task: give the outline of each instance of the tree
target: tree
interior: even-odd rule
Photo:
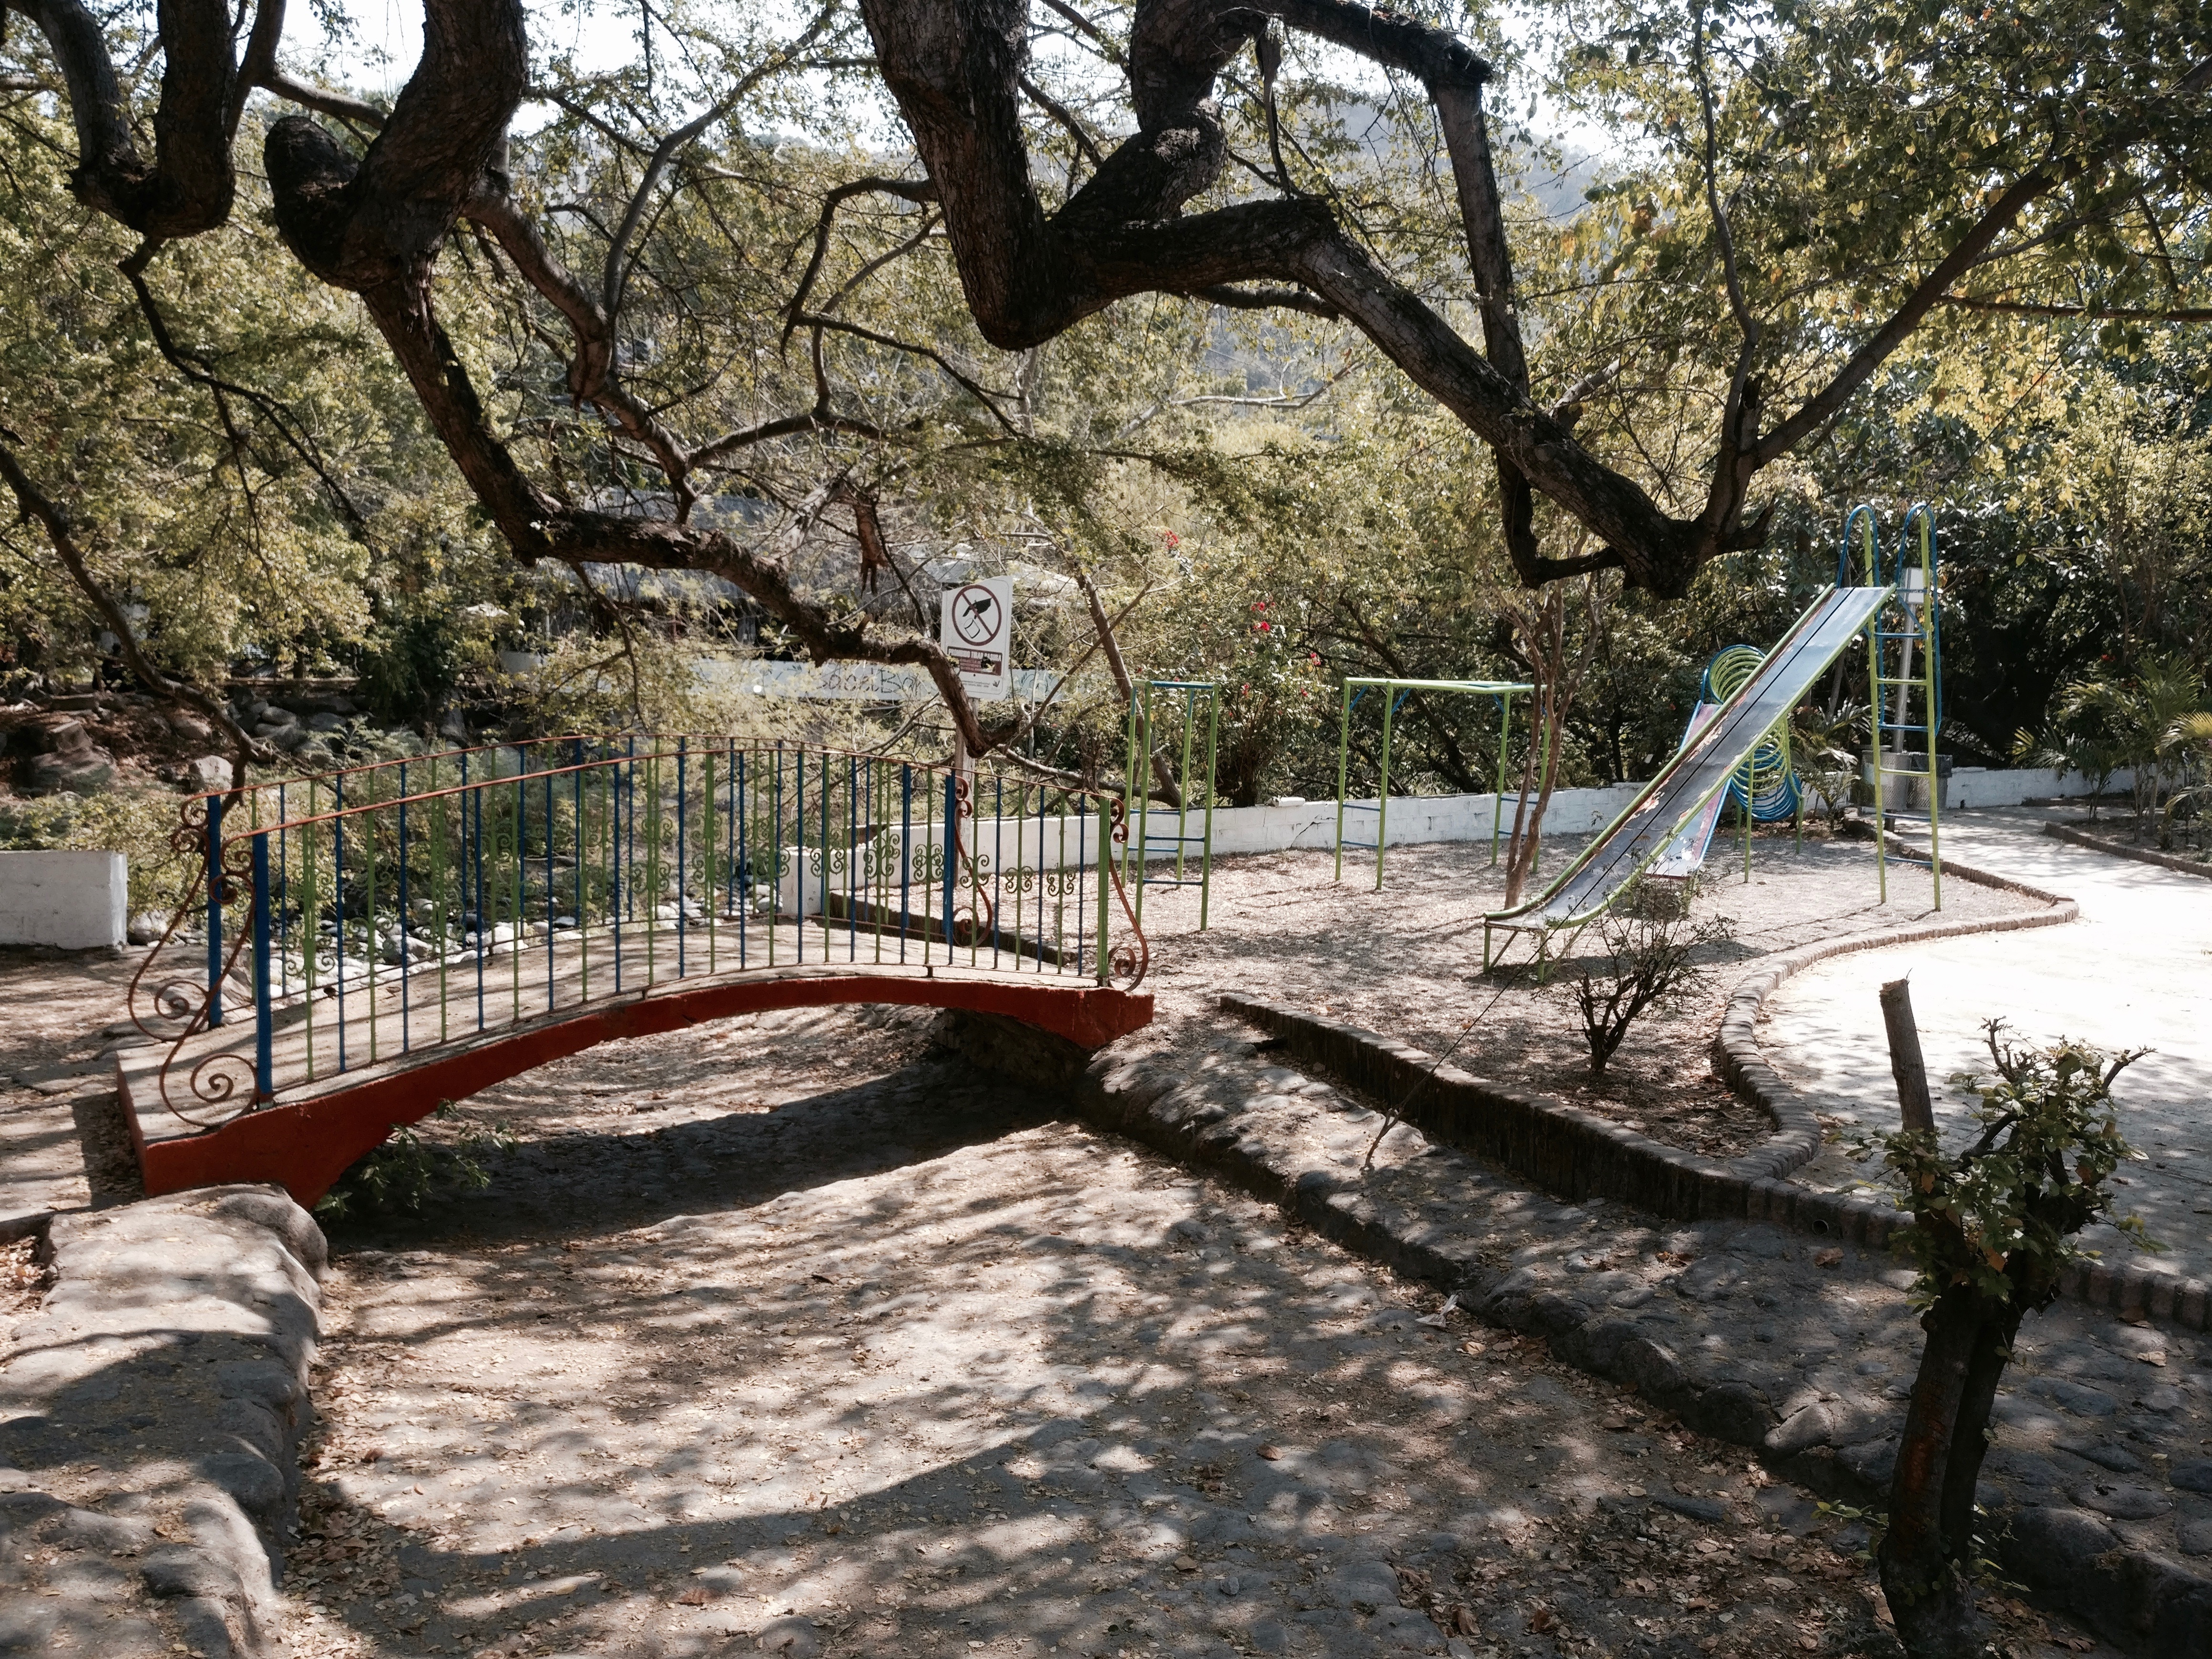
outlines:
[[[270,121],[262,147],[276,228],[307,271],[359,299],[487,520],[521,561],[698,569],[734,581],[808,653],[921,665],[935,680],[971,748],[994,743],[933,640],[795,586],[791,556],[851,493],[836,464],[760,536],[694,517],[698,475],[738,450],[805,435],[897,441],[833,383],[824,344],[839,338],[933,364],[1010,433],[1020,430],[1022,389],[1000,396],[937,348],[837,316],[810,261],[781,312],[811,353],[813,394],[741,427],[686,437],[670,424],[624,341],[653,264],[641,251],[682,196],[714,184],[693,152],[731,112],[796,72],[879,73],[911,130],[927,177],[855,174],[821,195],[820,251],[846,204],[875,195],[939,216],[967,310],[993,346],[1030,355],[1121,299],[1149,293],[1349,322],[1493,453],[1504,550],[1527,584],[1614,566],[1655,594],[1677,596],[1714,556],[1759,541],[1769,520],[1749,499],[1757,475],[1813,436],[1939,307],[2142,312],[2142,271],[2201,186],[2204,21],[2197,4],[2047,0],[1996,23],[1902,4],[1779,6],[1769,14],[1624,12],[1576,63],[1568,89],[1641,122],[1660,149],[1656,194],[1601,216],[1594,292],[1655,285],[1674,295],[1664,388],[1711,436],[1656,470],[1603,419],[1577,437],[1585,405],[1637,364],[1553,377],[1554,402],[1539,402],[1484,99],[1491,64],[1443,27],[1340,0],[1147,0],[1099,15],[1045,0],[1043,22],[1109,65],[1137,132],[1109,149],[1085,114],[1033,77],[1026,0],[865,0],[867,43],[834,3],[788,37],[713,54],[681,121],[653,82],[546,87],[630,177],[622,210],[597,224],[588,264],[565,258],[507,131],[532,73],[520,0],[426,0],[423,56],[388,112],[289,75],[276,62],[282,0],[260,0],[242,41],[229,7],[203,0],[162,5],[150,159],[138,137],[149,99],[118,65],[129,18],[106,20],[77,0],[7,0],[40,31],[75,126],[79,200],[142,239],[132,269],[227,222],[240,192],[235,149],[256,88],[313,112]],[[1401,278],[1382,256],[1422,228],[1374,226],[1279,118],[1300,101],[1299,67],[1316,46],[1348,54],[1419,89],[1449,166],[1462,259],[1429,249]],[[481,391],[484,369],[441,319],[438,266],[463,221],[484,258],[526,290],[532,331],[562,347],[567,399],[599,422],[614,479],[586,492],[526,465]],[[1539,496],[1576,522],[1584,550],[1547,556]],[[1472,282],[1483,349],[1449,326],[1450,289]],[[1032,168],[1052,143],[1070,184],[1049,202]],[[1236,88],[1233,134],[1215,94]],[[1264,142],[1272,167],[1237,154]],[[1929,155],[1898,179],[1897,155]]]
[[[2113,29],[2103,8],[2045,7],[1994,32],[1972,19],[1906,6],[1778,8],[1765,19],[1624,11],[1595,52],[1613,77],[1617,42],[1629,71],[1618,91],[1690,164],[1706,215],[1703,233],[1735,339],[1700,510],[1676,517],[1574,437],[1581,385],[1548,411],[1535,404],[1483,95],[1491,66],[1448,30],[1340,0],[1287,0],[1257,7],[1218,0],[1137,0],[1124,35],[1110,36],[1072,5],[1052,8],[1127,73],[1138,130],[1049,214],[1033,185],[1018,110],[1025,65],[1027,0],[862,0],[879,62],[941,200],[970,307],[988,338],[1011,349],[1036,344],[1125,295],[1152,290],[1212,295],[1227,303],[1316,307],[1345,318],[1495,452],[1505,540],[1517,573],[1529,584],[1610,566],[1662,595],[1679,595],[1706,561],[1763,538],[1764,516],[1745,516],[1753,477],[1826,425],[1897,347],[1941,304],[2012,305],[1954,293],[2089,226],[2116,241],[2139,193],[2177,205],[2199,187],[2186,137],[2166,137],[2169,115],[2194,137],[2203,118],[2194,98],[2212,79],[2187,18],[2156,6],[2133,10]],[[1220,180],[1232,153],[1212,94],[1248,46],[1271,95],[1283,58],[1277,24],[1419,84],[1443,138],[1485,337],[1479,355],[1421,295],[1387,272],[1330,204],[1276,168],[1275,195],[1182,212]],[[1807,349],[1835,319],[1818,301],[1845,290],[1884,298],[1884,319],[1840,355]],[[1549,559],[1540,550],[1532,507],[1540,491],[1597,539],[1597,550]],[[2066,78],[2051,72],[2053,39],[2129,42]],[[1806,383],[1796,408],[1770,425],[1768,404],[1791,377]],[[1893,163],[1925,143],[1937,155],[1897,187]],[[1987,75],[1959,76],[1969,36]],[[1932,83],[1951,94],[1928,109],[1917,94]],[[1233,285],[1269,280],[1295,288],[1255,291]],[[2166,209],[2144,210],[2154,232]]]
[[[1915,1659],[1966,1659],[1986,1650],[1971,1583],[1978,1565],[1975,1498],[1997,1389],[2023,1317],[2055,1300],[2063,1274],[2083,1258],[2077,1235],[2092,1222],[2110,1221],[2139,1243],[2144,1237],[2137,1218],[2112,1217],[2111,1176],[2133,1153],[2118,1129],[2111,1084],[2140,1053],[2108,1054],[2069,1041],[2035,1049],[2006,1040],[2002,1020],[1986,1022],[1992,1074],[1978,1080],[1977,1138],[1956,1154],[1942,1151],[1927,1102],[1917,1038],[1901,981],[1884,990],[1885,1012],[1902,1010],[1891,1022],[1906,1127],[1880,1138],[1901,1208],[1911,1209],[1916,1224],[1905,1236],[1920,1266],[1913,1293],[1927,1338],[1902,1434],[1877,1565],[1899,1636]]]

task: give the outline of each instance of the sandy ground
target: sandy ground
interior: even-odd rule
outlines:
[[[1456,1316],[1428,1325],[1436,1296],[1283,1225],[1279,1214],[920,1050],[915,1024],[841,1013],[756,1018],[583,1054],[475,1104],[524,1137],[486,1193],[434,1202],[419,1218],[339,1227],[300,1545],[288,1576],[295,1654],[693,1655],[768,1647],[797,1654],[1352,1654],[1434,1651],[1658,1654],[1881,1651],[1876,1599],[1839,1526],[1744,1458]],[[2023,1652],[2049,1652],[2026,1613],[2013,1620]]]
[[[2030,810],[1965,814],[1943,824],[1945,845],[1977,863],[2077,899],[2081,919],[2063,927],[1954,939],[1869,951],[1821,963],[1782,986],[1771,1000],[1761,1042],[1784,1077],[1848,1129],[1879,1127],[1893,1109],[1887,1056],[1878,1022],[1867,1020],[1882,981],[1909,978],[1940,1128],[1949,1145],[1962,1145],[1981,1132],[1957,1076],[1991,1072],[1982,1023],[1993,1016],[2007,1019],[2012,1042],[2039,1047],[2068,1036],[2112,1052],[2145,1050],[2113,1085],[2122,1131],[2144,1156],[2113,1177],[2124,1213],[2137,1213],[2165,1250],[2139,1255],[2112,1228],[2091,1229],[2085,1240],[2112,1260],[2186,1279],[2212,1271],[2212,881],[2054,840],[2039,833],[2046,815]],[[1793,1177],[1812,1185],[1841,1186],[1876,1172],[1851,1156],[1852,1135]]]
[[[1801,850],[1785,829],[1754,839],[1751,882],[1743,882],[1737,843],[1717,844],[1694,903],[1694,914],[1732,918],[1732,942],[1705,952],[1705,978],[1677,1007],[1647,1014],[1631,1031],[1602,1085],[1593,1085],[1572,986],[1600,948],[1594,932],[1556,959],[1542,984],[1526,965],[1534,950],[1525,937],[1511,949],[1506,969],[1482,975],[1481,913],[1499,904],[1503,884],[1486,844],[1393,848],[1380,893],[1369,865],[1335,882],[1334,854],[1302,852],[1224,859],[1217,864],[1207,932],[1198,933],[1195,890],[1157,889],[1146,897],[1145,929],[1154,947],[1146,987],[1160,995],[1162,1017],[1198,1042],[1218,1021],[1214,996],[1231,988],[1346,1019],[1439,1054],[1458,1042],[1455,1063],[1477,1075],[1545,1090],[1655,1136],[1718,1157],[1736,1156],[1772,1132],[1771,1120],[1738,1100],[1713,1071],[1712,1048],[1727,994],[1757,957],[1817,939],[1900,927],[1933,916],[1927,872],[1891,860],[1887,904],[1880,903],[1872,844],[1809,833]],[[1971,919],[2033,908],[2030,900],[1954,879],[1944,884],[1942,918]],[[1577,842],[1547,840],[1539,883],[1563,866]]]
[[[143,953],[138,951],[76,952],[0,948],[0,1224],[47,1212],[125,1201],[143,1194],[115,1095],[112,1054],[118,1042],[143,1040],[123,1023],[126,988]]]

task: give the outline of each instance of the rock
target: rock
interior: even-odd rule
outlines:
[[[191,743],[203,744],[211,742],[215,735],[212,725],[199,715],[181,710],[170,711],[165,718],[172,732]]]
[[[1726,1507],[1716,1499],[1682,1494],[1661,1492],[1654,1494],[1651,1500],[1660,1506],[1677,1514],[1711,1525],[1724,1525],[1729,1518]]]
[[[1783,1458],[1829,1442],[1835,1425],[1832,1413],[1825,1405],[1815,1403],[1805,1406],[1768,1431],[1761,1442],[1764,1449],[1771,1455]]]
[[[234,787],[234,769],[230,761],[220,756],[206,755],[190,760],[183,768],[182,787],[187,793],[210,793],[228,792]]]
[[[2099,1389],[2059,1378],[2043,1378],[2034,1384],[2036,1391],[2068,1410],[2083,1416],[2111,1416],[2118,1411],[2118,1402],[2113,1395]]]
[[[2171,1484],[2177,1488],[2202,1494],[2212,1495],[2212,1457],[2176,1460],[2168,1473]]]
[[[2082,1483],[2073,1489],[2072,1496],[2081,1507],[2118,1520],[2143,1520],[2162,1515],[2171,1508],[2171,1500],[2154,1490],[2141,1486],[2098,1481]]]
[[[337,714],[325,712],[313,714],[307,723],[310,730],[315,732],[326,734],[343,732],[346,725],[344,719]]]
[[[2196,1556],[2212,1554],[2212,1519],[2183,1522],[2177,1529],[2177,1543],[2183,1554]]]
[[[2123,1448],[2083,1436],[2069,1436],[2057,1438],[2053,1443],[2057,1449],[2088,1461],[2108,1471],[2126,1474],[2138,1473],[2142,1468],[2141,1461]]]
[[[27,786],[33,794],[70,793],[82,796],[104,793],[112,783],[117,773],[116,762],[111,753],[96,746],[70,753],[50,753],[35,756],[28,762]]]
[[[94,748],[93,738],[84,722],[69,715],[50,715],[32,720],[24,729],[25,736],[35,753],[52,755],[82,754]]]
[[[143,911],[132,916],[128,924],[125,936],[131,945],[146,945],[159,942],[169,925],[170,916],[156,911]]]
[[[1324,1594],[1333,1605],[1362,1610],[1398,1607],[1399,1589],[1396,1572],[1386,1561],[1370,1560],[1350,1564],[1329,1574],[1323,1585]]]

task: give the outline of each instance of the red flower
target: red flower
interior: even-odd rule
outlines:
[[[1168,531],[1164,536],[1165,545],[1171,550],[1180,546],[1180,539],[1177,534],[1171,531]]]

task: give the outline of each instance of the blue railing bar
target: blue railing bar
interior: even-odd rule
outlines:
[[[221,843],[224,796],[217,794],[209,798],[206,827],[207,979],[209,989],[206,1021],[210,1029],[222,1025],[222,929],[223,878]]]
[[[402,1055],[411,1053],[411,953],[410,950],[409,865],[410,860],[406,765],[401,762],[398,771],[400,796],[398,805],[398,947],[402,1000]]]
[[[270,863],[266,832],[252,837],[252,874],[253,979],[256,1001],[255,1071],[257,1102],[273,1097],[273,1006],[271,991]]]
[[[343,816],[334,818],[334,872],[333,887],[337,1014],[337,1039],[338,1069],[342,1074],[346,1069],[345,964],[343,868],[344,854]],[[338,812],[343,813],[343,773],[333,779],[334,799]]]
[[[688,923],[685,898],[688,874],[685,815],[688,748],[686,738],[678,738],[677,750],[677,893],[678,962],[678,979],[684,977],[687,970],[686,945]]]

